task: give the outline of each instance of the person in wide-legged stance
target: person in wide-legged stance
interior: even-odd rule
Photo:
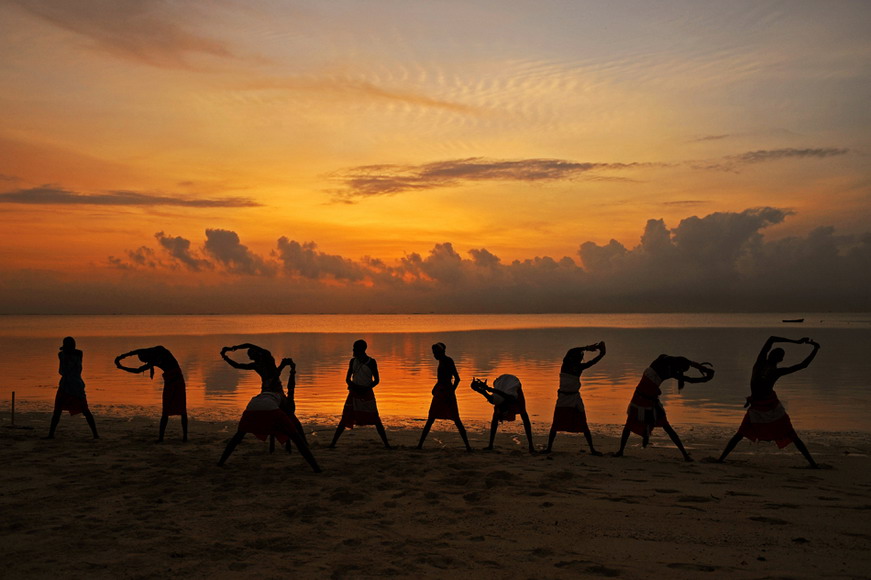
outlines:
[[[513,422],[519,414],[524,426],[524,428],[530,453],[535,453],[532,436],[531,423],[526,408],[525,399],[520,380],[515,375],[503,374],[495,379],[492,387],[488,386],[486,380],[481,380],[473,377],[471,388],[486,398],[494,407],[490,430],[489,443],[485,450],[493,450],[495,438],[499,423],[505,421]]]
[[[819,467],[810,454],[803,441],[799,438],[783,405],[779,400],[773,386],[780,377],[806,368],[815,357],[821,345],[806,337],[796,341],[771,335],[763,346],[752,369],[751,380],[751,395],[747,397],[745,405],[748,409],[736,434],[731,438],[723,452],[717,461],[723,462],[740,441],[745,437],[751,441],[775,441],[779,448],[784,448],[792,442],[814,469]],[[771,348],[776,343],[809,344],[814,348],[801,363],[788,367],[777,367],[786,354],[782,348]]]
[[[269,437],[275,437],[282,443],[292,440],[315,473],[321,471],[306,442],[297,428],[299,422],[292,419],[285,410],[281,409],[281,396],[275,391],[263,391],[250,400],[239,422],[236,434],[229,440],[217,465],[223,466],[226,461],[247,433],[253,434],[258,438],[264,441]]]
[[[466,432],[459,415],[456,391],[460,378],[453,359],[446,355],[446,345],[440,342],[431,346],[434,358],[439,361],[437,372],[437,381],[432,390],[432,399],[425,425],[417,448],[421,449],[435,419],[453,420],[466,447],[467,451],[472,451]]]
[[[620,449],[613,456],[622,457],[630,434],[635,433],[641,436],[643,447],[647,446],[651,432],[656,427],[661,427],[669,436],[683,456],[685,461],[693,461],[685,449],[679,437],[668,421],[664,408],[659,398],[661,394],[660,383],[672,378],[677,380],[679,390],[683,389],[684,383],[702,383],[713,379],[714,372],[709,363],[696,363],[684,357],[667,355],[663,354],[653,361],[644,372],[640,381],[635,390],[627,411],[627,420],[621,436]],[[696,378],[685,375],[692,367],[702,374]]]
[[[546,451],[550,453],[558,431],[578,433],[583,433],[592,455],[602,455],[594,447],[591,434],[588,426],[584,404],[580,394],[581,382],[580,378],[583,371],[598,363],[605,355],[606,351],[604,341],[587,346],[572,348],[565,354],[560,371],[560,381],[554,413]],[[584,355],[585,351],[598,352],[596,356],[588,361],[584,361]]]
[[[163,383],[162,404],[162,412],[159,427],[159,436],[157,442],[163,442],[169,416],[180,415],[183,437],[183,441],[188,441],[188,420],[186,408],[186,387],[183,375],[178,362],[169,350],[163,346],[155,346],[147,348],[137,349],[115,357],[115,367],[130,373],[142,373],[149,370],[152,380],[154,375],[154,369],[159,368],[162,372]],[[127,367],[121,364],[122,359],[136,355],[143,364],[138,367]]]
[[[345,380],[349,392],[344,405],[342,417],[329,447],[334,448],[338,440],[346,428],[352,428],[356,425],[374,425],[385,447],[391,448],[378,412],[377,405],[373,389],[380,383],[380,377],[375,359],[367,355],[366,351],[368,346],[365,340],[356,340],[353,346],[353,356],[350,360]]]
[[[76,348],[76,343],[73,337],[65,337],[58,353],[60,379],[55,399],[54,408],[50,424],[50,429],[47,438],[53,438],[62,413],[65,409],[73,416],[80,413],[85,417],[95,439],[99,438],[93,416],[90,411],[85,392],[85,384],[81,376],[82,370],[83,352]]]

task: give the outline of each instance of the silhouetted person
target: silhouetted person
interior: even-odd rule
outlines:
[[[467,451],[473,451],[468,440],[466,431],[460,419],[456,394],[456,390],[460,380],[453,358],[446,356],[446,346],[442,343],[437,343],[432,346],[433,357],[439,362],[437,370],[437,381],[432,391],[433,396],[425,425],[417,448],[421,449],[428,434],[435,420],[440,419],[452,420],[455,424],[466,447]]]
[[[602,454],[595,450],[588,425],[583,401],[580,394],[581,383],[580,378],[583,371],[599,362],[605,355],[606,350],[604,341],[587,346],[572,348],[565,354],[560,371],[560,384],[547,446],[546,452],[550,452],[558,431],[577,433],[583,433],[590,449],[591,454],[598,456]],[[599,352],[591,361],[584,362],[584,351]]]
[[[819,468],[803,442],[798,436],[785,409],[774,391],[774,385],[780,377],[806,368],[815,357],[820,347],[818,343],[806,337],[799,340],[795,340],[771,336],[763,346],[753,366],[751,377],[751,394],[746,400],[745,407],[749,407],[737,432],[728,443],[718,461],[722,463],[744,436],[751,441],[775,441],[779,449],[793,443],[806,459],[812,468]],[[785,354],[782,348],[771,348],[777,342],[812,345],[813,350],[801,363],[788,367],[778,367]]]
[[[662,354],[644,371],[627,410],[627,421],[623,430],[619,449],[613,456],[622,457],[631,431],[641,436],[643,447],[647,446],[651,432],[656,427],[662,427],[682,454],[685,461],[693,461],[683,446],[677,434],[668,422],[665,411],[658,397],[661,395],[660,384],[666,380],[674,378],[678,380],[678,387],[681,391],[685,383],[702,383],[713,379],[714,371],[708,363],[697,363],[683,357],[677,357]],[[702,374],[698,377],[691,377],[684,375],[692,367]]]
[[[218,463],[222,467],[231,454],[247,433],[252,433],[258,438],[264,441],[269,437],[276,437],[281,443],[285,443],[289,440],[296,444],[300,452],[315,472],[321,471],[305,440],[297,429],[298,421],[294,421],[281,407],[281,395],[273,391],[263,391],[251,399],[241,417],[236,433],[229,441]]]
[[[152,380],[154,375],[154,367],[159,368],[162,372],[164,386],[162,396],[162,413],[159,426],[159,436],[157,442],[163,442],[169,415],[180,415],[184,441],[188,441],[188,419],[186,409],[186,395],[185,382],[179,364],[169,350],[162,346],[155,346],[147,348],[137,349],[115,357],[115,364],[117,368],[132,373],[142,373],[149,370]],[[122,359],[136,355],[143,364],[139,367],[127,367],[121,364]]]
[[[535,453],[532,437],[531,424],[526,409],[524,396],[520,380],[515,375],[503,374],[495,379],[492,388],[488,386],[486,380],[473,378],[471,388],[486,398],[494,407],[490,430],[489,444],[484,450],[493,450],[498,424],[503,421],[513,422],[519,413],[523,422],[530,453]]]
[[[376,361],[366,354],[367,344],[363,339],[353,342],[353,356],[350,360],[345,380],[349,392],[344,407],[342,417],[329,447],[334,448],[340,436],[346,428],[352,428],[356,425],[374,425],[386,448],[391,449],[387,439],[386,433],[380,418],[373,389],[379,384],[380,378]]]
[[[71,416],[81,413],[85,417],[95,439],[99,438],[93,416],[89,409],[85,392],[85,384],[81,376],[82,370],[83,352],[77,349],[74,337],[65,337],[58,353],[60,379],[56,395],[53,413],[47,438],[54,438],[56,429],[63,411],[67,410]]]
[[[266,349],[250,343],[245,343],[229,347],[223,347],[220,353],[222,358],[233,367],[238,369],[255,371],[261,377],[261,392],[274,392],[280,395],[281,401],[281,407],[297,425],[299,434],[305,439],[304,429],[295,415],[295,403],[294,399],[295,385],[296,365],[291,358],[283,358],[280,364],[276,365],[273,355]],[[227,352],[234,352],[240,349],[247,349],[247,354],[252,363],[240,363],[227,356]],[[285,367],[290,367],[288,382],[287,395],[285,395],[281,379],[281,373]],[[274,438],[270,438],[270,449],[274,449]]]

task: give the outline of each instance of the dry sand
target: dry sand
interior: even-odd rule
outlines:
[[[871,578],[871,497],[871,434],[801,432],[813,455],[832,469],[811,471],[793,446],[779,452],[774,445],[741,443],[728,464],[686,463],[661,435],[644,451],[634,435],[624,459],[577,453],[583,442],[581,436],[560,433],[551,456],[524,453],[519,423],[501,429],[495,452],[465,452],[452,424],[438,421],[423,451],[414,450],[419,434],[416,423],[396,430],[385,417],[394,451],[383,450],[371,426],[346,432],[335,450],[326,449],[334,419],[301,417],[324,473],[314,474],[298,454],[268,453],[268,446],[249,435],[222,469],[215,464],[236,422],[191,420],[191,442],[181,444],[177,417],[170,420],[167,442],[155,445],[156,417],[112,417],[98,407],[94,409],[102,439],[92,440],[83,417],[63,415],[56,440],[43,440],[49,424],[49,412],[20,412],[15,422],[34,429],[0,428],[1,577],[8,578],[373,578],[383,576],[441,578],[464,576],[487,578]],[[675,425],[696,460],[719,453],[731,431]],[[593,426],[597,447],[609,452],[617,447],[618,426]],[[473,447],[486,445],[486,425],[468,425]]]

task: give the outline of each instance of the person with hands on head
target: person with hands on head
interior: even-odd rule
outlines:
[[[785,409],[774,390],[775,383],[781,377],[807,368],[816,356],[820,348],[819,344],[807,337],[796,340],[772,336],[764,344],[758,355],[751,372],[751,394],[746,400],[747,411],[737,432],[730,440],[717,461],[722,463],[740,441],[745,437],[751,441],[775,441],[779,448],[783,448],[793,443],[809,463],[811,468],[820,468],[812,457],[804,443],[798,436]],[[813,347],[811,352],[798,364],[786,367],[776,366],[784,360],[785,351],[781,348],[771,348],[777,343],[808,344]]]
[[[684,447],[679,437],[668,421],[664,408],[659,398],[661,394],[660,383],[672,378],[677,380],[679,392],[683,388],[685,383],[703,383],[711,380],[714,375],[714,370],[709,363],[698,363],[681,356],[673,356],[662,354],[646,368],[636,388],[627,410],[627,420],[622,433],[619,450],[612,455],[622,458],[630,433],[634,432],[642,437],[642,446],[647,447],[652,430],[656,427],[662,427],[681,453],[686,462],[694,461]],[[701,376],[687,376],[686,373],[691,369],[697,370]]]
[[[560,371],[560,384],[557,395],[552,424],[545,453],[550,453],[558,431],[578,433],[583,433],[592,455],[599,456],[603,455],[594,448],[590,430],[588,426],[584,404],[580,394],[581,383],[580,379],[583,371],[598,363],[606,355],[606,350],[604,340],[594,344],[570,349],[564,357]],[[584,361],[584,355],[586,351],[599,353],[588,361]]]
[[[130,373],[142,373],[149,370],[152,380],[155,367],[161,369],[164,386],[162,396],[162,412],[159,427],[158,443],[163,442],[169,416],[174,415],[180,415],[184,442],[188,441],[188,420],[186,408],[186,385],[179,364],[170,351],[162,345],[152,347],[133,350],[115,357],[115,367]],[[121,364],[122,359],[136,355],[143,364],[137,367],[128,367]]]
[[[274,358],[269,350],[250,343],[245,343],[233,346],[226,346],[221,349],[220,356],[229,364],[235,368],[242,370],[253,370],[261,377],[261,392],[273,392],[279,394],[281,409],[286,412],[292,422],[296,425],[299,436],[305,439],[304,429],[295,414],[295,402],[294,398],[295,388],[296,365],[291,358],[283,358],[277,366]],[[226,353],[246,349],[251,363],[240,363],[229,357]],[[281,378],[281,373],[286,366],[290,368],[287,386],[287,394],[285,394]],[[270,437],[270,451],[274,450],[275,437]],[[290,452],[290,439],[286,447]]]

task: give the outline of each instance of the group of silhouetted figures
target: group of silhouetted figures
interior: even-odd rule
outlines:
[[[295,414],[294,400],[296,365],[291,358],[283,358],[279,365],[268,350],[249,343],[221,348],[220,356],[234,368],[254,371],[261,377],[261,392],[251,399],[243,413],[236,432],[227,444],[218,464],[222,466],[247,433],[269,442],[273,451],[276,439],[290,452],[294,444],[315,472],[320,469],[308,445],[303,427]],[[751,393],[746,402],[747,411],[739,428],[717,460],[722,463],[741,439],[773,441],[781,448],[793,443],[813,468],[819,467],[796,432],[787,413],[773,388],[779,378],[807,367],[817,354],[820,345],[807,337],[796,340],[771,336],[762,347],[751,372]],[[683,357],[662,354],[645,369],[629,404],[618,450],[613,455],[622,457],[631,432],[641,436],[645,448],[654,428],[661,426],[687,461],[693,461],[670,424],[660,399],[662,382],[677,379],[679,391],[688,383],[705,383],[714,377],[714,369],[710,363],[698,363]],[[569,349],[562,362],[556,406],[545,452],[551,452],[557,432],[583,433],[592,455],[602,455],[595,449],[580,391],[582,372],[600,361],[606,354],[605,342]],[[341,418],[329,447],[334,449],[344,429],[373,424],[386,448],[391,448],[378,411],[374,390],[381,380],[375,359],[367,355],[367,342],[356,340],[345,378],[348,391]],[[162,346],[132,350],[115,358],[118,369],[133,373],[150,372],[153,379],[155,367],[162,371],[164,384],[158,442],[163,441],[169,416],[180,415],[184,442],[188,436],[184,377],[178,363],[169,350]],[[62,412],[85,415],[94,437],[98,437],[95,421],[88,407],[82,373],[82,351],[77,349],[73,337],[66,337],[58,355],[60,379],[48,437],[53,438]],[[471,389],[481,394],[494,407],[487,449],[492,451],[499,422],[522,419],[530,453],[535,453],[531,425],[520,380],[512,374],[502,374],[489,385],[486,380],[472,379]],[[453,420],[468,451],[472,451],[458,408],[456,392],[460,379],[454,360],[446,354],[446,345],[440,342],[432,345],[433,356],[438,362],[437,377],[427,418],[417,448],[421,449],[436,419]],[[813,349],[802,362],[792,366],[780,367],[785,355],[783,348],[773,348],[776,343],[809,344]],[[250,362],[238,362],[227,354],[245,348]],[[143,365],[136,367],[124,366],[121,361],[135,355]],[[286,392],[280,375],[285,367],[290,368]],[[586,361],[585,352],[596,353]]]

